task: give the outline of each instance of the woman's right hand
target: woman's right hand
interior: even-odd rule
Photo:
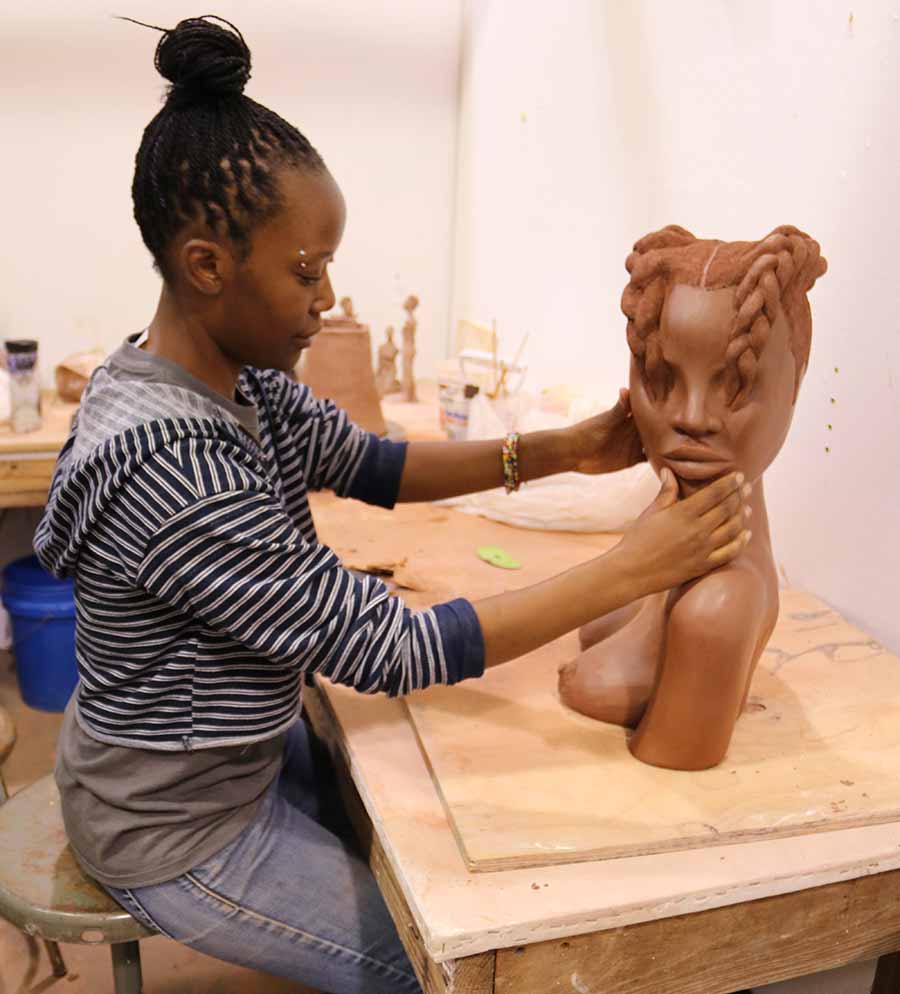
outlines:
[[[614,550],[622,565],[645,595],[680,585],[732,560],[746,547],[751,533],[746,529],[745,498],[751,492],[741,473],[733,473],[710,484],[683,501],[678,501],[677,481],[669,468],[664,468],[661,475],[662,487],[656,499],[626,531],[619,546]]]

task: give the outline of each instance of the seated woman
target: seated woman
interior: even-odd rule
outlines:
[[[778,581],[772,554],[762,475],[779,451],[788,432],[811,345],[811,314],[806,294],[827,268],[816,242],[798,229],[783,225],[759,242],[700,240],[681,227],[670,226],[638,240],[625,265],[631,276],[622,298],[631,353],[630,392],[632,410],[649,462],[668,484],[658,501],[681,499],[732,470],[741,470],[754,489],[748,501],[752,538],[738,558],[698,580],[632,604],[596,620],[581,630],[582,655],[560,669],[560,696],[566,705],[588,716],[636,729],[630,741],[631,753],[644,762],[673,769],[698,770],[716,766],[726,754],[736,721],[745,703],[754,670],[772,632],[778,615]]]

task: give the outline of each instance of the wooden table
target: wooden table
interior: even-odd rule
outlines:
[[[0,425],[0,508],[21,507],[41,507],[45,504],[58,454],[67,437],[77,405],[62,402],[50,391],[42,397],[42,426],[38,431],[19,434],[12,432],[8,422]]]
[[[306,691],[305,706],[317,730],[336,758],[342,789],[371,864],[426,994],[547,994],[552,991],[601,994],[721,994],[881,955],[874,994],[900,994],[900,957],[892,954],[900,949],[900,826],[887,825],[705,850],[705,855],[674,853],[623,860],[484,874],[468,874],[402,703],[325,686]],[[75,406],[62,404],[47,396],[42,430],[22,436],[0,426],[0,507],[43,506],[56,458],[67,434]],[[405,508],[395,513],[419,515],[442,540],[517,542],[524,533],[441,509]],[[386,400],[384,415],[407,426],[411,438],[440,438],[434,404],[404,405]],[[347,515],[357,513],[348,503],[316,495],[313,508],[327,542]],[[650,910],[611,906],[604,893],[617,887],[640,887],[659,898]],[[672,885],[679,875],[696,875],[699,884],[691,897],[671,898]],[[432,591],[449,595],[466,591],[460,577],[440,576]],[[610,542],[607,536],[582,536],[586,555]],[[551,564],[554,536],[533,535]],[[372,549],[376,559],[391,558],[390,533],[382,549]],[[417,549],[415,568],[427,566]]]
[[[483,873],[468,872],[402,701],[359,695],[345,688],[323,684],[306,692],[305,705],[315,728],[336,759],[341,786],[376,877],[427,994],[674,994],[722,994],[881,956],[875,992],[900,994],[896,952],[900,947],[900,824],[887,824],[795,837],[622,859]],[[410,556],[414,572],[429,577],[428,593],[405,595],[413,606],[471,591],[482,597],[484,590],[472,578],[480,567],[474,560],[467,578],[438,554],[448,543],[473,549],[479,544],[500,544],[517,557],[551,571],[559,549],[576,542],[586,557],[610,544],[610,536],[528,533],[441,508],[404,506],[391,514],[315,494],[312,506],[321,537],[343,555],[353,552],[381,561]],[[533,580],[493,571],[496,590]]]

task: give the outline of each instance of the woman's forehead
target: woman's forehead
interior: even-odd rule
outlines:
[[[279,250],[309,259],[334,253],[342,237],[345,218],[344,200],[334,180],[326,173],[311,173],[298,170],[286,170],[280,179],[283,206],[271,227],[272,234],[279,244]]]

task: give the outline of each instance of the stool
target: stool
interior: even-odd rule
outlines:
[[[62,819],[58,792],[52,776],[47,776],[17,793],[0,807],[0,851],[5,855],[0,864],[0,915],[29,935],[41,937],[46,943],[111,944],[115,994],[141,994],[142,986],[139,940],[154,934],[125,911],[98,885],[84,875],[69,847]],[[57,949],[55,959],[51,947],[47,945],[56,976],[65,975],[65,968]]]
[[[3,765],[12,751],[16,741],[16,733],[14,724],[8,711],[0,705],[0,804],[7,800],[8,794],[2,772]]]

